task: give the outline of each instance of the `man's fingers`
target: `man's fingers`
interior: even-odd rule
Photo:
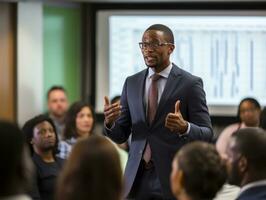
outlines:
[[[116,103],[109,105],[105,105],[104,108],[104,112],[108,111],[112,109],[116,108],[116,107],[121,109],[122,107],[117,103]]]
[[[172,119],[179,119],[180,117],[180,115],[178,114],[173,113],[169,113],[167,117],[167,118]]]
[[[173,126],[166,123],[165,126],[167,128],[171,130],[169,131],[173,131],[177,128]]]
[[[109,107],[104,110],[104,113],[107,115],[111,115],[109,114],[114,113],[120,111],[121,111],[121,106],[116,106],[114,107]]]
[[[181,112],[180,111],[180,100],[177,100],[175,104],[175,113]]]
[[[180,119],[167,119],[167,122],[175,124],[179,124],[180,123]]]
[[[104,96],[104,100],[105,104],[103,105],[107,106],[110,105],[110,102],[108,97],[106,96]]]
[[[167,121],[169,122],[166,122],[167,126],[174,128],[177,128],[179,126],[175,123],[171,122]]]

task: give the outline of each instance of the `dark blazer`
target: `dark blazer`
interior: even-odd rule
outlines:
[[[153,124],[149,126],[146,119],[144,97],[145,82],[148,71],[147,69],[127,78],[124,85],[121,97],[122,113],[111,130],[105,129],[107,135],[113,140],[118,143],[124,143],[132,132],[132,138],[130,147],[129,156],[125,171],[125,195],[128,195],[132,187],[142,156],[145,146],[147,140],[149,142],[152,152],[152,156],[161,184],[164,196],[167,198],[173,198],[170,188],[170,183],[169,179],[171,168],[171,162],[176,152],[185,144],[192,141],[197,140],[211,141],[213,136],[211,122],[206,104],[205,95],[203,88],[203,84],[201,79],[173,65],[172,69],[170,73],[164,90],[159,103]],[[189,122],[191,126],[189,134],[181,137],[178,133],[174,133],[165,127],[165,121],[167,114],[175,111],[175,102],[180,99],[180,110],[184,119]]]
[[[240,194],[236,200],[266,200],[266,185],[261,185],[263,186],[256,186],[248,189],[244,191]]]

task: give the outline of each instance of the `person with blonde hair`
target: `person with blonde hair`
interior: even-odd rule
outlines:
[[[72,150],[61,175],[58,182],[56,199],[61,200],[122,200],[122,187],[123,183],[122,178],[122,171],[118,153],[114,145],[106,138],[102,136],[93,135],[91,136],[80,140],[74,145]]]

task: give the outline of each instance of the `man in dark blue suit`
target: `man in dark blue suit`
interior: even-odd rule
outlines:
[[[206,103],[202,80],[198,77],[194,76],[178,67],[174,64],[170,62],[170,56],[174,50],[174,39],[172,31],[166,26],[160,24],[156,24],[149,27],[143,34],[142,40],[139,44],[145,63],[148,68],[126,79],[121,98],[121,105],[117,104],[110,104],[109,99],[105,97],[104,113],[105,117],[105,132],[111,139],[118,143],[124,143],[132,132],[132,137],[128,161],[125,172],[125,196],[131,199],[144,200],[155,199],[153,200],[170,199],[174,199],[170,189],[170,183],[169,179],[171,168],[171,162],[176,152],[186,143],[197,140],[211,141],[213,134],[208,109]]]
[[[233,134],[235,135],[232,136],[227,149],[228,162],[228,183],[235,185],[242,187],[236,200],[266,200],[266,133],[263,129],[257,128],[247,128],[243,129],[240,129]]]

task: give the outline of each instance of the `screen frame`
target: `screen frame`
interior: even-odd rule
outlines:
[[[109,73],[109,29],[108,18],[113,15],[120,16],[148,16],[152,15],[157,16],[216,16],[266,16],[266,12],[263,10],[254,10],[250,11],[242,10],[212,10],[208,9],[204,10],[156,10],[120,10],[114,9],[112,10],[98,10],[96,17],[96,24],[100,25],[102,26],[97,26],[96,33],[97,36],[96,41],[96,80],[98,80],[96,83],[96,103],[95,107],[97,112],[102,112],[103,106],[103,100],[105,95],[109,93],[109,89],[108,85],[109,79],[108,73]],[[212,105],[208,105],[210,114],[214,116],[235,116],[237,112],[237,106],[230,106],[228,105],[224,106]]]

